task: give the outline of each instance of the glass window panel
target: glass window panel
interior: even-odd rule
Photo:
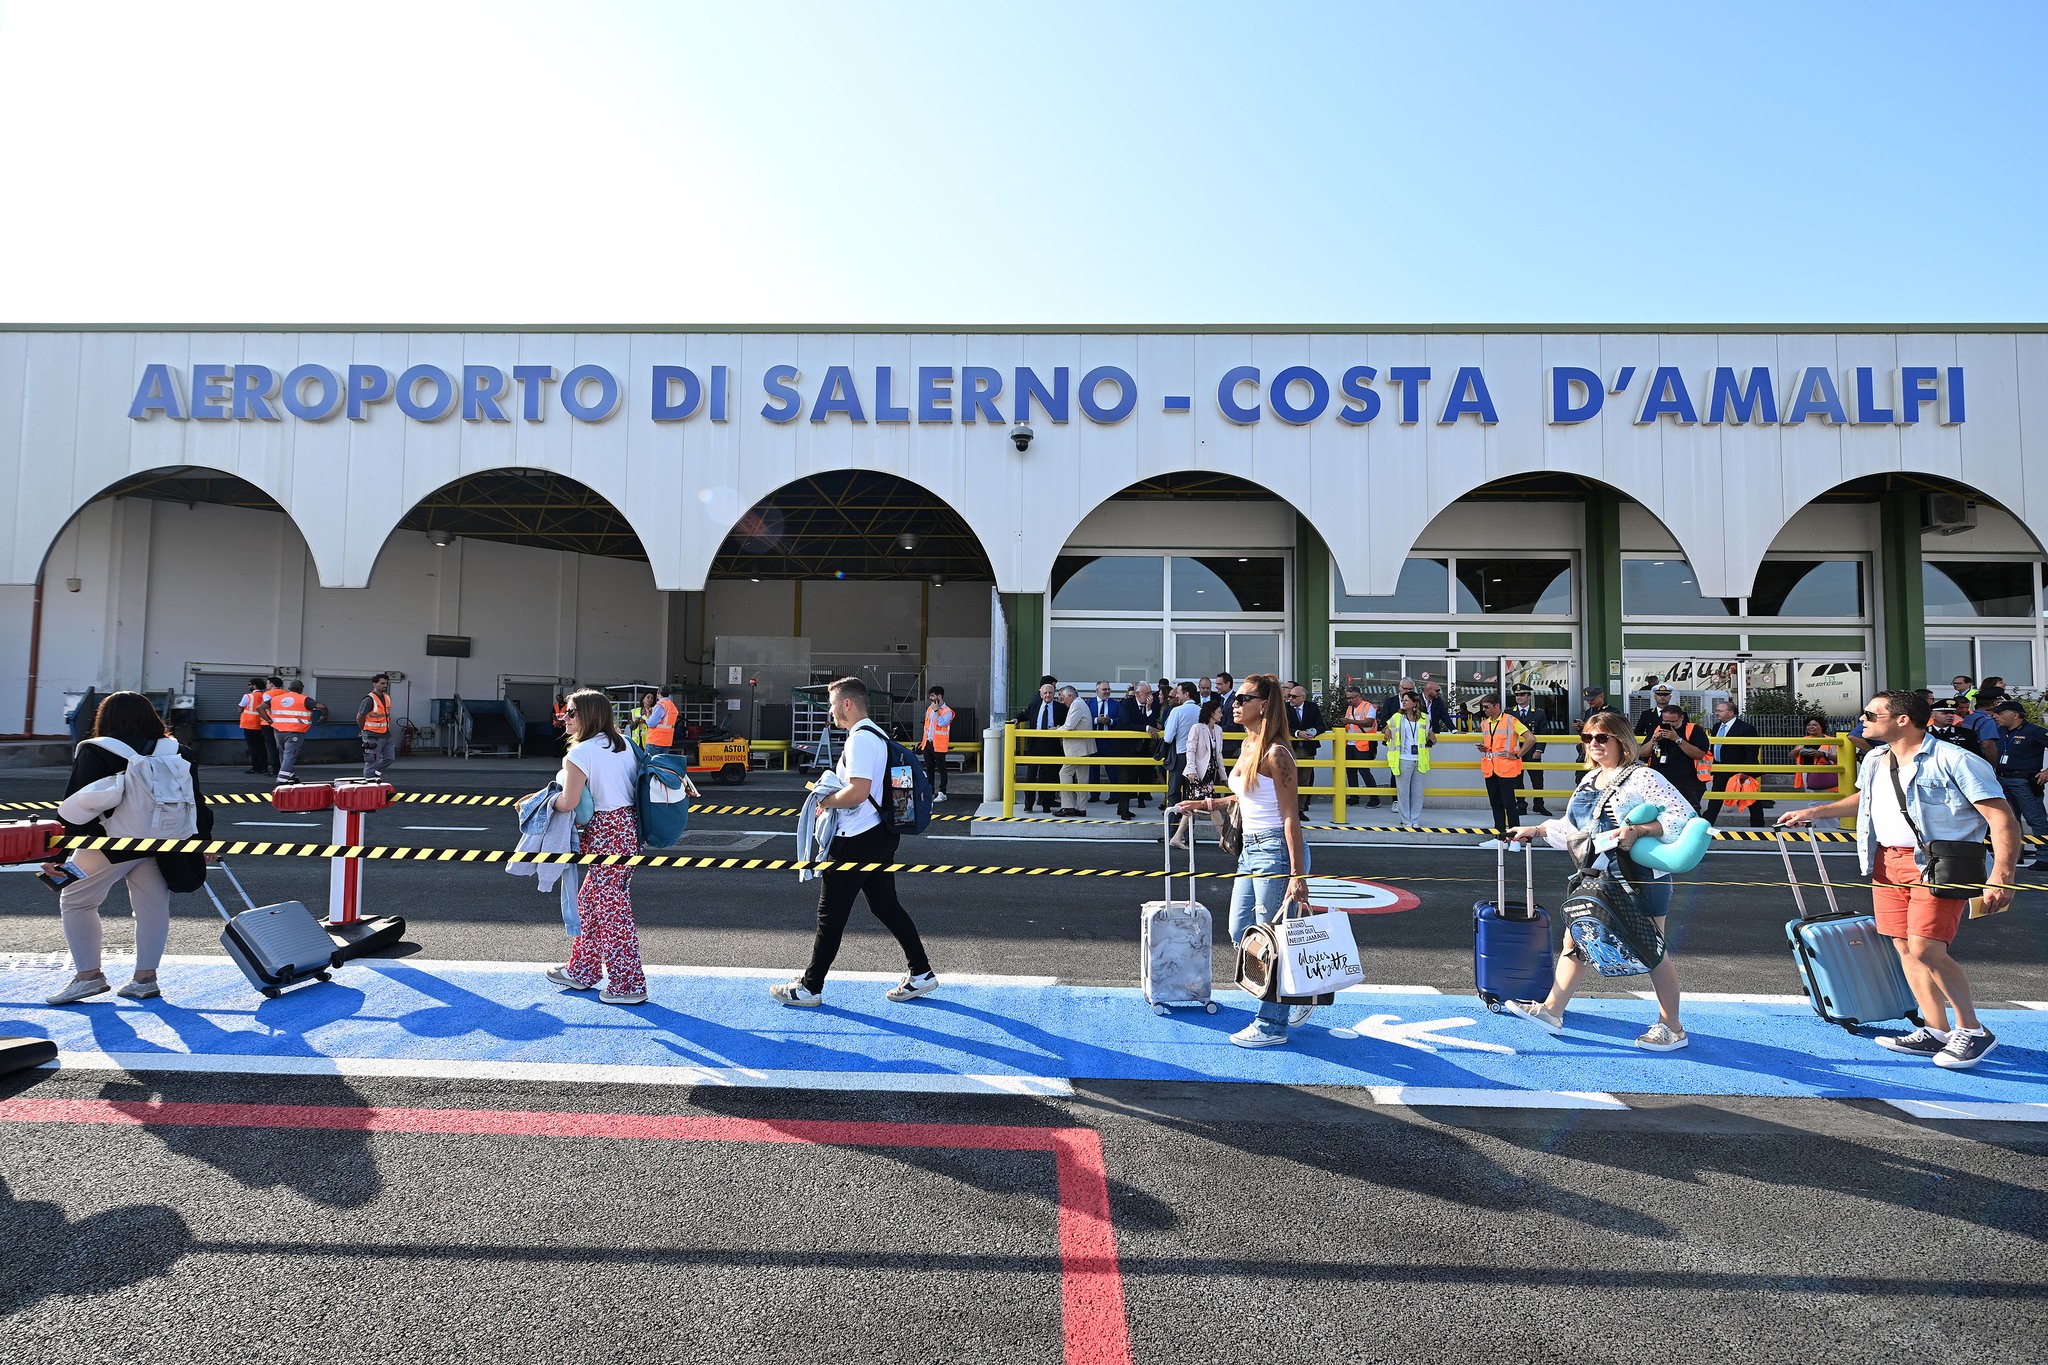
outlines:
[[[1456,613],[1461,614],[1508,615],[1569,615],[1573,609],[1569,559],[1477,559],[1460,556],[1456,562]]]
[[[1277,557],[1198,557],[1174,556],[1171,562],[1171,608],[1177,612],[1281,612],[1284,608],[1285,561]]]
[[[1513,658],[1501,660],[1504,682],[1508,692],[1507,704],[1512,705],[1512,687],[1527,684],[1532,690],[1532,704],[1541,709],[1561,729],[1577,712],[1570,686],[1572,664],[1566,660],[1529,660]]]
[[[1394,690],[1402,673],[1402,662],[1398,657],[1378,656],[1340,656],[1337,662],[1338,692],[1340,696],[1344,687],[1355,684],[1359,686],[1367,698],[1377,704]]]
[[[1923,591],[1925,611],[1929,617],[2031,617],[2035,610],[2033,587],[2037,571],[2029,561],[1923,561]]]
[[[1751,616],[1816,617],[1862,619],[1866,612],[1862,562],[1853,560],[1766,560],[1761,567],[1749,601],[1749,612]]]
[[[1938,696],[1951,695],[1952,679],[1957,676],[1976,677],[1972,640],[1968,638],[1950,638],[1928,637],[1926,641],[1927,678],[1930,686],[1934,687]]]
[[[1623,564],[1623,614],[1640,617],[1733,616],[1737,614],[1739,598],[1708,598],[1701,595],[1689,563],[1681,558],[1663,559],[1624,559]]]
[[[1348,613],[1381,614],[1424,614],[1441,615],[1449,613],[1449,560],[1440,558],[1410,558],[1405,561],[1394,595],[1382,597],[1350,595],[1347,591],[1340,572],[1332,565],[1337,594],[1336,611]]]
[[[1623,677],[1626,694],[1624,698],[1608,697],[1608,703],[1624,711],[1633,719],[1652,704],[1652,690],[1659,682],[1668,683],[1676,689],[1680,686],[1673,676],[1682,669],[1689,679],[1691,668],[1690,662],[1667,658],[1642,658],[1630,657],[1625,662]],[[1602,685],[1596,678],[1590,685]]]
[[[1061,611],[1161,611],[1164,599],[1164,559],[1156,556],[1060,556],[1056,561],[1053,576],[1052,608]]]
[[[1119,684],[1154,679],[1163,674],[1164,630],[1157,626],[1082,627],[1054,625],[1051,632],[1051,673],[1078,688],[1091,689],[1097,679],[1111,680]]]
[[[1175,681],[1194,681],[1203,676],[1211,676],[1226,668],[1226,635],[1221,632],[1175,632]]]
[[[2028,639],[1979,639],[1978,644],[1981,666],[1981,677],[2001,677],[2007,690],[2034,688],[2034,643]]]
[[[1270,673],[1278,676],[1280,655],[1280,635],[1272,632],[1231,632],[1228,639],[1229,669],[1233,676],[1240,679],[1255,673]],[[1302,680],[1305,686],[1310,684],[1308,680]]]
[[[1857,662],[1802,663],[1796,670],[1797,696],[1803,709],[1819,708],[1828,718],[1830,732],[1851,728],[1859,716],[1867,697],[1863,663]]]

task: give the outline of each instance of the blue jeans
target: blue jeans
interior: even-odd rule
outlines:
[[[2039,835],[2048,835],[2048,805],[2044,805],[2041,789],[2036,787],[2031,780],[2000,779],[2002,791],[2030,832]]]
[[[1246,835],[1233,886],[1229,925],[1232,942],[1237,944],[1254,924],[1275,920],[1283,907],[1286,887],[1284,876],[1255,876],[1251,874],[1288,873],[1290,864],[1284,831],[1272,831]],[[1258,1020],[1286,1029],[1291,1006],[1277,1002],[1260,1002]],[[1308,849],[1304,844],[1303,876],[1308,873]]]

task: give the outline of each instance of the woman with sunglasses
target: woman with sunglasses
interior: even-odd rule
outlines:
[[[1591,766],[1570,797],[1566,815],[1536,825],[1516,827],[1507,833],[1510,840],[1523,843],[1542,836],[1552,847],[1567,849],[1573,841],[1616,829],[1618,850],[1624,853],[1639,837],[1670,841],[1694,816],[1695,810],[1668,780],[1639,762],[1636,739],[1625,716],[1611,711],[1589,715],[1579,734]],[[1508,1001],[1505,1006],[1512,1014],[1557,1034],[1563,1030],[1565,1012],[1588,967],[1569,939],[1557,962],[1553,988],[1543,1001]],[[1659,1020],[1635,1041],[1638,1047],[1653,1051],[1671,1051],[1686,1047],[1690,1041],[1680,1021],[1680,985],[1667,944],[1666,954],[1650,976],[1659,1007]],[[1672,897],[1674,884],[1668,874],[1630,865],[1624,870],[1643,910],[1652,917],[1661,938]],[[1627,824],[1623,817],[1644,802],[1661,809],[1657,820]]]
[[[1246,737],[1227,779],[1231,794],[1181,802],[1174,809],[1179,812],[1214,812],[1235,803],[1245,837],[1231,897],[1230,930],[1234,944],[1256,923],[1274,921],[1289,901],[1307,902],[1308,854],[1300,823],[1298,776],[1277,678],[1269,673],[1247,676],[1229,698],[1234,719]],[[1230,1039],[1239,1047],[1256,1048],[1285,1044],[1290,1024],[1304,1024],[1314,1007],[1263,1002],[1254,1021]]]

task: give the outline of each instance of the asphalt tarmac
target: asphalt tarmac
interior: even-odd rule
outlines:
[[[1146,1082],[1080,1083],[1066,1099],[460,1080],[66,1071],[0,1082],[0,1361],[226,1360],[314,1352],[331,1359],[852,1360],[1287,1361],[1783,1359],[2037,1361],[2048,1334],[2048,1124],[1926,1122],[1858,1101],[1629,1096],[1628,1112],[1399,1108],[1354,1089]],[[941,971],[1040,974],[1075,983],[1131,983],[1144,881],[1013,876],[905,877],[904,894]],[[648,870],[635,877],[636,912],[649,962],[791,970],[803,960],[816,892],[786,873]],[[1472,849],[1317,847],[1317,874],[1379,878],[1419,896],[1414,909],[1354,918],[1374,978],[1462,995],[1469,1009],[1471,901],[1492,891],[1493,855]],[[371,910],[406,914],[421,959],[558,961],[564,941],[555,902],[495,867],[374,864],[366,870]],[[1791,902],[1776,857],[1716,852],[1673,914],[1674,954],[1690,991],[1796,991],[1783,934]],[[2038,892],[2006,915],[1970,924],[1959,947],[1985,1002],[2048,1000]],[[1081,867],[1156,867],[1158,844],[925,839],[933,861]],[[408,808],[371,818],[375,841],[509,847],[506,811]],[[0,953],[36,958],[62,950],[51,896],[31,876],[0,876]],[[325,901],[325,864],[246,857],[236,867],[256,898]],[[893,942],[858,911],[840,966],[900,971]],[[178,898],[172,951],[217,953],[210,906]],[[224,807],[222,836],[325,837],[235,824],[289,818]],[[751,837],[785,822],[700,815],[693,830]],[[47,796],[47,775],[0,776],[0,800]],[[469,786],[523,787],[523,773],[459,774]],[[1201,888],[1221,926],[1228,882]],[[1089,1190],[1106,1195],[1108,1255]],[[789,855],[780,837],[749,856]]]

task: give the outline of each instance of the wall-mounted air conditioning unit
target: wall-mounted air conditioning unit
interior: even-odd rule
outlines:
[[[1932,531],[1944,535],[1954,535],[1974,529],[1977,521],[1977,504],[1958,494],[1942,493],[1930,493],[1922,497],[1922,532]]]

